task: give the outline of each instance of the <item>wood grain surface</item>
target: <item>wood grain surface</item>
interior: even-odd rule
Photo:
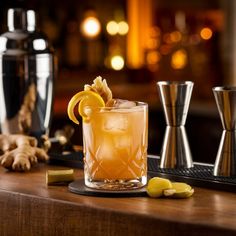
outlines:
[[[0,166],[0,235],[46,236],[63,235],[67,236],[74,235],[106,235],[110,236],[123,235],[143,235],[147,236],[152,235],[220,235],[236,235],[236,194],[227,192],[223,192],[199,188],[195,188],[195,194],[190,199],[154,199],[147,197],[111,198],[85,196],[79,195],[69,192],[67,186],[46,186],[46,171],[49,169],[60,169],[64,167],[50,166],[44,164],[40,164],[29,172],[25,173],[18,173],[7,171]],[[83,178],[83,171],[75,168],[75,178]]]

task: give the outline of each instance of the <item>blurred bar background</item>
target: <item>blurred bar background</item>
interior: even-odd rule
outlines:
[[[115,97],[144,101],[149,104],[149,154],[160,154],[165,127],[165,122],[156,87],[156,82],[162,80],[190,80],[194,82],[193,93],[186,125],[186,129],[194,161],[200,161],[210,163],[214,163],[220,139],[222,128],[212,92],[212,87],[220,85],[236,85],[236,33],[234,29],[236,25],[236,17],[234,13],[236,9],[236,2],[228,0],[177,0],[173,1],[169,0],[89,0],[85,1],[67,0],[42,0],[14,1],[0,0],[0,34],[6,31],[7,8],[20,7],[36,10],[38,18],[38,24],[41,30],[45,32],[55,49],[58,61],[58,75],[56,81],[56,88],[53,119],[51,133],[67,124],[74,125],[67,119],[66,108],[69,100],[73,94],[83,89],[83,84],[90,83],[98,74],[107,79]],[[76,132],[73,138],[74,144],[82,144],[81,126],[76,126]]]

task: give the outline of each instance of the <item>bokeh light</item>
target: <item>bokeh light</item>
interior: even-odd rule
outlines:
[[[118,32],[120,35],[124,35],[128,33],[129,29],[128,23],[124,21],[122,21],[118,23]]]
[[[170,38],[171,42],[175,43],[180,42],[182,38],[182,34],[178,31],[174,31],[170,34]]]
[[[186,50],[182,49],[180,49],[176,51],[172,54],[171,60],[171,64],[172,68],[177,69],[182,69],[186,66],[187,62],[187,54]]]
[[[211,29],[207,27],[205,27],[200,31],[200,35],[202,39],[207,40],[208,40],[212,37],[213,33]]]
[[[108,34],[112,35],[121,34],[119,35],[124,35],[128,33],[129,29],[128,23],[124,21],[120,21],[118,24],[116,21],[109,21],[107,24],[106,29],[108,33]]]
[[[119,70],[123,69],[124,65],[124,58],[122,56],[118,55],[114,56],[111,58],[111,67],[115,70]]]
[[[148,39],[146,43],[146,47],[149,49],[155,49],[159,47],[160,45],[160,40],[155,38],[152,38]]]
[[[166,44],[163,44],[160,48],[160,53],[163,55],[168,55],[171,51],[171,46]]]
[[[113,21],[109,21],[107,24],[106,29],[108,33],[108,34],[112,35],[116,35],[117,34],[119,30],[119,26],[118,26],[117,22]]]
[[[148,64],[155,64],[159,62],[161,57],[160,53],[157,51],[152,51],[147,53],[147,59],[146,57],[147,63]]]
[[[81,25],[81,30],[84,35],[85,36],[90,38],[94,38],[94,37],[98,36],[101,30],[101,25],[99,21],[96,17],[91,16],[86,18],[85,18]]]

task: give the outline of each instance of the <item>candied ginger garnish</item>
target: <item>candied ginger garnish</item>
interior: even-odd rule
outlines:
[[[102,79],[102,78],[100,75],[93,80],[93,84],[91,85],[87,85],[89,84],[84,85],[84,91],[92,91],[98,93],[103,99],[105,103],[109,103],[110,100],[112,100],[112,93],[110,89],[107,84],[106,79]]]

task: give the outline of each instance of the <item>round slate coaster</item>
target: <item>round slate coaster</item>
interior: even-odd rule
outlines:
[[[116,191],[110,190],[105,190],[93,189],[85,186],[84,181],[84,179],[78,179],[78,180],[71,182],[68,186],[69,191],[70,191],[77,194],[90,196],[103,197],[138,197],[147,196],[145,187],[137,189],[131,190],[122,190]]]

